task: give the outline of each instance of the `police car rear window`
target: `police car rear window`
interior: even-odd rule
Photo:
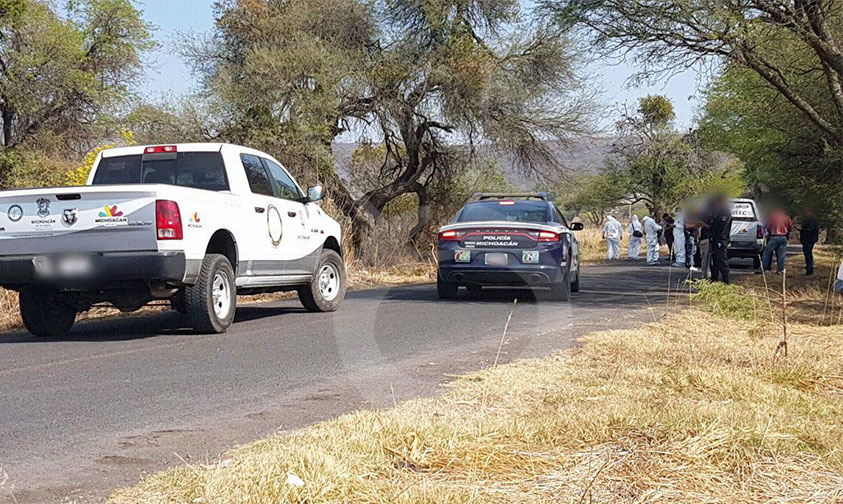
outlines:
[[[498,221],[544,223],[548,222],[548,203],[541,201],[525,201],[521,200],[507,201],[492,200],[470,203],[463,207],[457,215],[455,221],[459,223],[468,222]]]
[[[180,152],[175,157],[169,156],[158,157],[152,156],[132,155],[103,158],[97,168],[92,184],[97,185],[122,184],[163,184],[217,191],[229,190],[223,159],[219,152]]]

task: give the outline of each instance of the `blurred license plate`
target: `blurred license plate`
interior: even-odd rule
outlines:
[[[92,262],[91,257],[82,255],[80,256],[72,255],[55,258],[47,257],[35,257],[32,262],[36,273],[40,276],[45,278],[56,277],[79,277],[89,275],[92,269]]]
[[[535,264],[539,263],[539,251],[522,251],[522,263]]]
[[[471,258],[471,256],[470,251],[458,251],[456,252],[455,253],[455,262],[462,263],[466,263],[470,262]]]
[[[504,253],[486,253],[485,256],[485,264],[495,266],[506,266],[508,263],[508,254]]]

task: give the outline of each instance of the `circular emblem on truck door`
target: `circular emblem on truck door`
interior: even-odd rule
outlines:
[[[16,222],[22,218],[23,214],[22,208],[18,205],[12,205],[9,209],[7,213],[8,217],[11,221]]]
[[[283,225],[280,213],[276,207],[272,205],[269,205],[267,211],[267,223],[269,236],[272,242],[273,246],[277,247],[280,245],[283,233]]]

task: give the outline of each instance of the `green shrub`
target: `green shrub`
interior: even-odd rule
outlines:
[[[758,311],[763,309],[762,302],[750,292],[743,287],[705,280],[697,280],[692,282],[692,286],[695,291],[692,295],[692,301],[698,303],[707,310],[716,314],[739,319],[750,320],[755,319]]]

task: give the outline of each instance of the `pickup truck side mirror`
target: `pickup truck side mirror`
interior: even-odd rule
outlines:
[[[307,202],[316,202],[322,200],[324,197],[324,191],[323,186],[319,185],[315,185],[317,186],[312,186],[307,189]]]
[[[573,231],[580,231],[584,229],[584,224],[581,222],[575,222],[570,224],[570,229]]]

